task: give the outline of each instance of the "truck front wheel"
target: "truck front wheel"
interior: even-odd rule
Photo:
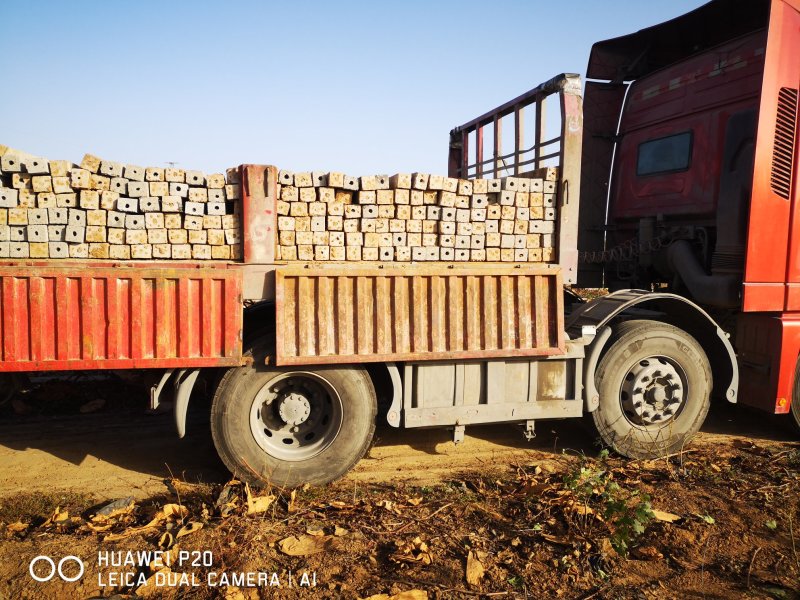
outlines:
[[[258,486],[272,484],[281,487],[295,487],[306,483],[324,484],[342,476],[364,455],[373,437],[377,407],[375,391],[368,373],[359,367],[278,369],[263,367],[241,367],[227,372],[216,391],[211,412],[211,426],[214,442],[222,460],[236,477]]]
[[[800,400],[795,395],[795,399],[793,399],[791,407],[791,415],[792,425],[795,432],[800,435]]]
[[[597,410],[592,413],[595,426],[604,443],[623,455],[632,458],[652,458],[679,452],[700,428],[709,410],[712,376],[709,362],[701,346],[691,335],[673,326],[649,320],[623,322],[615,327],[612,344],[599,362],[596,378],[600,398]]]
[[[797,360],[794,376],[794,381],[790,409],[790,417],[792,426],[795,432],[800,436],[800,355]]]

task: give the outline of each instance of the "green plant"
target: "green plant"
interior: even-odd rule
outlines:
[[[712,516],[706,514],[704,515],[697,514],[696,516],[697,516],[706,523],[710,525],[714,525],[716,521],[715,520]]]
[[[607,465],[608,451],[603,449],[596,461],[582,460],[579,466],[564,477],[564,486],[572,492],[577,500],[583,504],[584,524],[589,522],[588,518],[595,510],[600,513],[610,529],[610,541],[615,551],[622,556],[627,556],[630,546],[646,529],[647,524],[654,518],[649,496],[636,489],[631,490],[621,486],[615,481]]]
[[[626,557],[631,543],[639,536],[644,533],[647,525],[654,517],[649,496],[642,494],[637,490],[630,492],[623,489],[613,481],[608,483],[602,497],[605,504],[604,517],[612,524],[613,529],[610,541],[616,552]]]

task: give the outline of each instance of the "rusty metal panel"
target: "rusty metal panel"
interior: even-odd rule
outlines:
[[[275,166],[252,165],[243,165],[241,169],[242,177],[242,217],[244,262],[254,264],[272,263],[275,259],[277,238],[277,214],[276,210],[277,194],[277,170]]]
[[[0,267],[0,371],[23,371],[224,366],[241,364],[242,305],[241,300],[242,278],[240,269],[224,267],[183,268],[170,265],[159,267],[132,266],[123,268],[90,267],[77,263],[60,265],[38,263]]]
[[[303,267],[279,267],[276,272],[277,364],[282,365],[330,363],[461,359],[470,358],[555,355],[564,352],[561,270],[556,267],[538,265],[510,266],[489,264],[460,267],[443,265],[431,266],[351,267],[340,265]]]
[[[578,263],[578,251],[577,247],[581,182],[583,118],[583,106],[580,79],[578,78],[566,87],[560,97],[562,109],[561,136],[562,141],[560,149],[559,163],[561,167],[561,179],[559,183],[558,206],[558,260],[563,272],[564,283],[573,284],[577,281]]]

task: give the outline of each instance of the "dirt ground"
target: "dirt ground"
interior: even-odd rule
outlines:
[[[776,419],[727,405],[716,407],[694,444],[681,455],[658,461],[627,461],[602,454],[577,421],[539,422],[535,441],[526,442],[517,428],[506,426],[468,428],[465,443],[455,446],[447,430],[401,432],[380,426],[375,445],[349,476],[330,486],[296,491],[272,490],[256,494],[229,480],[213,449],[201,400],[192,407],[187,438],[176,439],[171,414],[146,414],[143,390],[111,380],[45,383],[0,408],[0,598],[184,597],[257,598],[426,598],[800,598],[800,444]],[[68,554],[80,559],[86,571],[77,581],[35,581],[28,572],[32,558],[45,555],[57,561]],[[129,552],[166,551],[169,566],[161,569],[139,554],[126,564],[113,564]],[[35,563],[33,573],[44,579],[51,568],[44,558]],[[76,560],[63,563],[64,576],[79,575]],[[99,510],[116,499],[117,509]]]

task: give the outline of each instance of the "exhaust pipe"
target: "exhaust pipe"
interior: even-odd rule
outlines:
[[[667,257],[670,268],[681,277],[692,296],[698,303],[723,308],[735,308],[740,306],[741,275],[735,274],[721,274],[709,275],[693,251],[689,242],[685,240],[677,240],[670,245],[667,252]]]

